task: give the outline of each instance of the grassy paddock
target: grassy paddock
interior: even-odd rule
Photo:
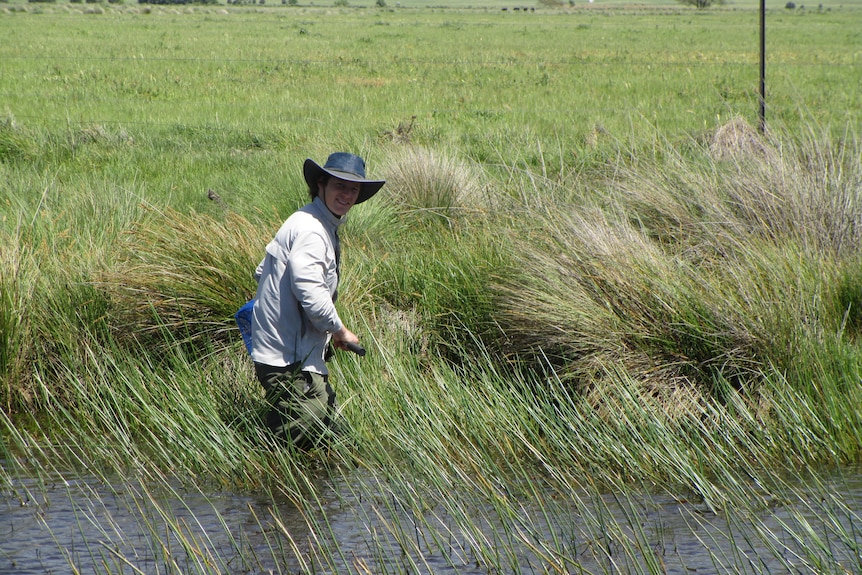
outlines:
[[[235,554],[261,569],[366,573],[435,571],[441,557],[452,572],[497,571],[661,573],[673,568],[651,529],[653,499],[669,498],[696,527],[713,528],[703,550],[717,572],[859,571],[859,518],[822,478],[823,466],[853,470],[860,458],[860,195],[862,185],[859,133],[858,4],[795,12],[770,7],[770,131],[756,132],[756,9],[736,6],[701,12],[671,5],[579,8],[515,14],[493,8],[163,7],[0,3],[0,88],[0,351],[3,487],[15,494],[18,475],[47,479],[75,468],[112,485],[120,475],[140,478],[130,511],[148,525],[149,551],[167,572],[231,573]],[[355,149],[388,184],[376,199],[355,209],[346,226],[342,313],[371,351],[363,360],[341,354],[333,364],[345,434],[328,452],[300,455],[276,448],[258,423],[261,399],[230,315],[254,290],[251,272],[280,221],[303,201],[300,162],[338,148]],[[221,524],[237,548],[214,547],[171,508],[178,483],[200,492],[247,491],[290,504],[305,522],[302,541],[276,506],[259,520],[271,557],[252,554],[233,525]],[[364,556],[339,539],[331,499],[354,510]],[[138,560],[134,550],[101,563],[103,572],[120,572]],[[336,491],[320,487],[321,468]],[[186,562],[172,550],[179,539]]]

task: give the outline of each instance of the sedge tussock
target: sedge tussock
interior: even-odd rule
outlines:
[[[431,212],[447,217],[457,217],[460,213],[487,210],[487,199],[483,194],[484,177],[479,169],[450,153],[418,146],[399,147],[390,154],[382,171],[386,176],[387,183],[382,192],[386,202],[393,202],[412,215],[422,212]]]
[[[255,293],[252,275],[261,246],[266,244],[263,231],[242,216],[229,212],[220,220],[197,213],[183,214],[172,209],[154,210],[135,224],[121,240],[114,256],[114,266],[101,274],[97,282],[109,295],[114,316],[113,322],[119,336],[153,336],[166,329],[176,341],[194,341],[211,338],[217,341],[233,335],[232,314]]]
[[[717,160],[697,148],[685,155],[673,147],[663,151],[661,163],[617,167],[614,180],[581,201],[561,200],[550,210],[547,197],[540,209],[526,208],[528,225],[515,226],[511,239],[520,272],[500,279],[496,287],[504,329],[520,352],[542,350],[564,366],[562,375],[576,386],[594,386],[605,369],[618,366],[648,387],[692,386],[716,393],[715,376],[723,377],[738,387],[765,379],[775,366],[789,367],[804,338],[817,337],[838,328],[836,296],[846,265],[859,259],[855,251],[862,217],[861,174],[852,142],[833,147],[828,142],[812,139],[796,146],[769,142],[771,152]]]
[[[41,326],[36,318],[39,311],[40,265],[47,257],[45,246],[34,243],[26,230],[20,225],[11,234],[0,230],[0,383],[0,407],[8,414],[32,403],[34,397],[32,363],[38,354],[39,342],[43,339],[36,336]]]

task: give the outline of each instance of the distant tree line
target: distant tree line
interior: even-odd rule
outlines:
[[[138,3],[143,4],[207,4],[211,5],[219,3],[219,0],[138,0]],[[77,4],[82,3],[92,4],[106,2],[112,4],[121,4],[125,0],[69,0],[69,2]],[[30,3],[56,3],[57,0],[26,0]],[[0,3],[7,1],[5,0],[0,0]]]
[[[175,5],[176,4],[217,4],[220,2],[217,0],[138,0],[138,4],[160,4],[164,5],[169,4]]]
[[[220,3],[219,0],[138,0],[138,3],[143,4],[207,4],[211,5]],[[90,4],[106,2],[112,4],[123,3],[123,0],[68,0],[72,3],[86,3]],[[26,0],[30,3],[56,3],[57,0]],[[5,0],[0,0],[0,3],[7,1]]]

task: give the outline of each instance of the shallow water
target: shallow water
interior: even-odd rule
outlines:
[[[393,493],[389,483],[357,469],[333,480],[321,480],[321,505],[314,517],[300,512],[292,502],[262,493],[200,492],[127,480],[107,484],[92,476],[58,477],[48,483],[21,477],[0,490],[0,574],[86,573],[481,573],[498,572],[509,573],[856,573],[862,571],[862,519],[862,475],[857,470],[827,477],[827,486],[814,489],[799,486],[754,512],[714,515],[703,506],[652,493],[622,498],[609,494],[571,493],[569,497],[533,486],[543,500],[503,493],[492,499],[469,494],[442,494],[420,506],[412,493]]]

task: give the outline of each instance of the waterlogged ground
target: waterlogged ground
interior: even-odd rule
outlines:
[[[798,485],[759,509],[716,515],[701,504],[653,494],[628,495],[574,493],[567,498],[552,490],[539,491],[542,502],[502,495],[500,501],[487,501],[464,492],[426,503],[420,513],[384,481],[361,470],[350,470],[335,480],[320,476],[321,509],[308,519],[287,499],[265,494],[214,491],[204,493],[129,479],[109,484],[90,476],[58,477],[49,482],[23,477],[3,487],[0,496],[0,573],[7,574],[84,573],[476,573],[723,573],[855,573],[862,569],[862,519],[862,476],[858,469],[832,474],[816,489]],[[632,552],[638,549],[649,550],[646,556]]]

